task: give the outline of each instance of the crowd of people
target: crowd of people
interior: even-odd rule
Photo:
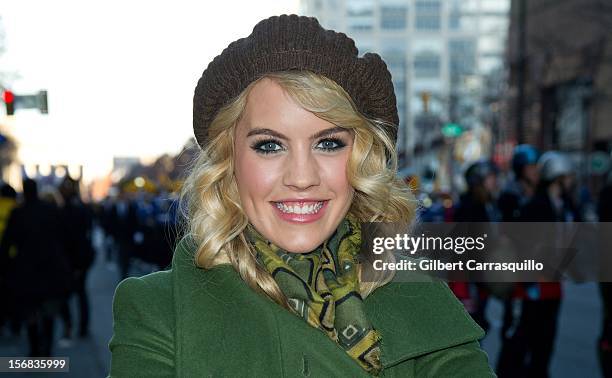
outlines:
[[[589,203],[580,203],[576,198],[576,168],[568,155],[555,151],[549,151],[542,154],[532,145],[519,145],[514,150],[512,162],[512,174],[506,184],[500,188],[500,172],[495,163],[489,160],[480,160],[471,164],[465,171],[466,191],[461,195],[457,204],[444,213],[442,220],[449,222],[579,222],[591,219]],[[501,331],[501,348],[496,369],[500,377],[526,376],[531,377],[544,377],[549,375],[549,367],[555,341],[560,307],[563,296],[562,284],[558,282],[513,283],[501,297],[504,303],[504,312]],[[486,308],[492,293],[488,285],[463,282],[451,282],[450,286],[472,316],[485,330],[489,330],[489,322],[486,316]],[[612,325],[610,284],[600,283],[604,312],[602,330],[598,345],[601,368],[605,376],[612,376]],[[612,174],[611,172],[604,187],[599,196],[598,219],[602,222],[609,222],[612,218]]]
[[[29,357],[52,356],[56,339],[63,345],[69,345],[75,337],[87,338],[90,334],[90,307],[87,290],[87,277],[96,257],[93,234],[96,227],[104,231],[101,246],[106,262],[118,267],[117,282],[130,275],[130,265],[136,259],[147,262],[151,269],[163,269],[170,264],[176,233],[176,209],[173,194],[161,193],[157,195],[123,192],[117,198],[109,197],[100,203],[93,204],[83,201],[80,194],[80,182],[67,176],[57,185],[43,185],[32,179],[23,180],[23,192],[19,194],[5,182],[0,189],[0,299],[4,305],[0,307],[0,336],[6,332],[18,337],[26,330],[29,346]],[[59,337],[55,337],[57,319],[61,325]],[[77,306],[71,305],[74,297]]]
[[[97,212],[100,226],[104,232],[104,241],[107,261],[115,261],[119,269],[119,278],[123,279],[129,276],[131,262],[136,259],[153,265],[160,269],[168,268],[172,258],[172,250],[179,232],[179,227],[176,194],[164,191],[158,193],[121,191],[118,196],[105,198],[99,205]]]
[[[63,339],[70,339],[78,333],[79,337],[89,337],[89,306],[86,287],[87,274],[93,262],[95,254],[91,238],[94,218],[92,210],[81,200],[78,181],[67,176],[56,189],[39,192],[37,181],[30,179],[23,180],[23,191],[20,197],[9,184],[3,184],[1,189],[0,212],[1,238],[0,247],[0,294],[3,305],[0,311],[0,329],[6,323],[13,334],[19,335],[24,326],[27,330],[30,356],[52,356],[55,318],[61,318],[63,325]],[[74,325],[70,302],[73,295],[78,301],[78,330]]]

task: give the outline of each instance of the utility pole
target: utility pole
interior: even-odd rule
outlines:
[[[527,0],[517,0],[516,3],[518,6],[518,53],[517,76],[517,88],[516,111],[516,131],[517,143],[520,144],[525,143],[524,123],[525,119],[524,115],[525,107],[525,84],[526,76],[527,46]]]

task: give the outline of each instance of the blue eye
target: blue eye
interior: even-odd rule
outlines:
[[[345,143],[343,142],[339,139],[333,138],[329,138],[331,139],[326,139],[322,140],[317,144],[317,148],[318,148],[325,151],[334,151],[342,148],[345,147]]]
[[[266,140],[264,141],[258,142],[251,146],[251,148],[256,151],[255,152],[264,154],[275,153],[282,150],[283,149],[279,142],[278,142],[274,140]]]

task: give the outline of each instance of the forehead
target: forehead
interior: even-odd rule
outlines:
[[[281,132],[286,135],[293,135],[297,137],[304,135],[310,136],[313,132],[317,132],[330,127],[335,127],[332,123],[322,119],[310,112],[304,109],[287,94],[280,85],[273,80],[268,78],[263,78],[253,87],[248,95],[244,114],[237,128],[247,131],[256,128],[266,128],[275,130]]]

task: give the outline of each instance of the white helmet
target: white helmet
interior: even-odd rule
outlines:
[[[552,181],[557,178],[564,175],[569,175],[574,173],[574,167],[572,162],[567,155],[556,151],[548,151],[542,155],[538,161],[538,163],[540,174],[540,178],[544,181]]]

